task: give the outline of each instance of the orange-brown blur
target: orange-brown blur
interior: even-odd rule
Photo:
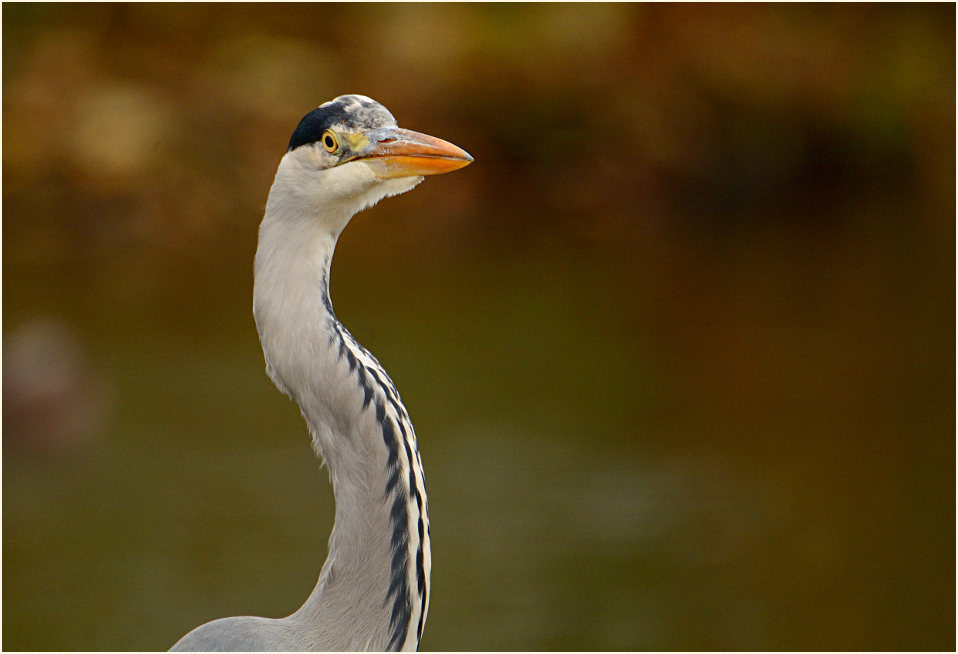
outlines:
[[[954,4],[612,5],[3,4],[3,645],[6,650],[165,649],[195,625],[229,615],[286,616],[306,598],[318,575],[332,521],[332,496],[298,411],[267,379],[251,313],[253,253],[266,195],[291,132],[305,112],[342,93],[364,93],[385,105],[402,125],[444,137],[474,155],[476,162],[356,216],[340,240],[330,282],[337,315],[389,370],[417,427],[427,479],[434,546],[432,596],[422,649],[954,650],[955,646],[955,13]]]

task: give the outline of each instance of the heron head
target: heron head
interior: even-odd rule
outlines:
[[[293,159],[301,175],[315,173],[313,181],[320,183],[324,201],[329,202],[334,196],[346,201],[352,198],[360,199],[363,208],[386,196],[404,192],[419,183],[425,175],[434,175],[454,171],[467,165],[474,160],[467,152],[449,142],[424,134],[400,128],[392,114],[378,102],[361,95],[343,95],[316,108],[303,117],[291,137],[285,159]]]

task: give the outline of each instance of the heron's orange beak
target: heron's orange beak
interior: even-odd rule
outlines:
[[[370,142],[356,157],[371,166],[378,177],[383,178],[407,177],[442,174],[462,168],[473,161],[473,157],[460,148],[446,141],[424,134],[400,128],[381,128],[369,133]]]

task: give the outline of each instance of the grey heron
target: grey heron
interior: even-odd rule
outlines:
[[[473,160],[467,152],[444,140],[399,128],[392,114],[380,104],[362,95],[343,95],[316,108],[300,121],[278,166],[259,231],[254,270],[254,316],[269,376],[278,388],[298,404],[308,426],[314,449],[328,467],[336,505],[328,553],[313,592],[295,613],[280,619],[246,616],[213,620],[189,632],[174,645],[173,651],[354,650],[416,650],[428,610],[431,563],[430,534],[422,464],[412,423],[393,382],[375,357],[361,346],[335,316],[329,294],[329,268],[338,237],[353,215],[385,197],[407,192],[428,176],[457,170]]]

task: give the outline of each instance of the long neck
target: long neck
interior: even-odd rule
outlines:
[[[329,270],[337,236],[322,227],[321,221],[291,214],[269,204],[260,231],[255,267],[254,312],[269,374],[278,388],[297,402],[308,425],[315,449],[328,466],[337,508],[327,557],[313,592],[299,611],[285,619],[289,637],[302,648],[337,650],[408,650],[417,648],[427,613],[431,557],[424,477],[412,423],[392,382],[377,360],[358,343],[334,316],[328,290]]]

